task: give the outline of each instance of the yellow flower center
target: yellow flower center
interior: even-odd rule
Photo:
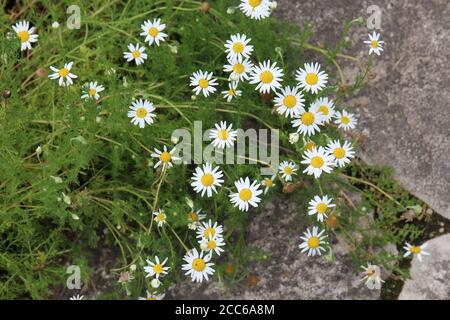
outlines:
[[[291,95],[285,97],[283,103],[286,107],[290,109],[291,108],[295,107],[297,103],[297,100],[295,96]]]
[[[132,52],[133,59],[134,57],[135,59],[140,57],[141,56],[141,52],[138,50],[136,50]]]
[[[339,148],[336,148],[333,152],[335,158],[340,159],[345,157],[345,149],[341,147],[337,147]]]
[[[204,259],[201,258],[197,258],[193,260],[192,265],[193,269],[198,272],[202,272],[206,267],[206,263],[205,263]]]
[[[315,145],[316,144],[312,141],[308,142],[305,144],[305,146],[306,150],[311,151],[312,151],[312,150]]]
[[[260,78],[261,82],[265,84],[269,84],[270,83],[273,81],[273,76],[271,72],[269,71],[265,71],[261,73]]]
[[[213,240],[209,240],[207,244],[207,248],[210,250],[212,250],[216,248],[217,246],[216,241]]]
[[[320,243],[320,241],[318,237],[310,237],[308,240],[308,247],[312,249],[314,249],[318,247],[319,247]]]
[[[248,2],[250,6],[254,9],[260,5],[261,4],[261,0],[249,0]]]
[[[199,79],[199,85],[202,89],[206,89],[209,85],[209,81],[205,79],[201,79],[200,81]]]
[[[250,189],[246,188],[245,188],[240,191],[239,196],[242,201],[247,201],[251,199],[252,197],[252,191]]]
[[[235,53],[240,54],[244,51],[244,44],[240,42],[235,42],[237,43],[234,43],[232,48]]]
[[[243,64],[239,63],[238,63],[234,65],[233,70],[235,72],[239,74],[243,73],[245,70],[245,68]]]
[[[163,152],[162,152],[160,156],[160,160],[165,163],[168,163],[171,159],[171,154],[169,152],[165,151]]]
[[[207,229],[206,227],[203,233],[203,234],[205,238],[214,237],[215,235],[215,229],[211,227],[208,227]]]
[[[197,213],[195,212],[191,212],[190,215],[190,219],[194,222],[199,221],[199,217]]]
[[[63,69],[60,69],[58,73],[59,73],[60,77],[67,77],[69,73],[69,70],[65,68],[61,68]]]
[[[201,178],[201,182],[203,186],[207,187],[212,185],[214,182],[214,178],[212,174],[204,174]]]
[[[94,96],[96,93],[97,92],[95,88],[90,88],[88,91],[88,95],[90,96]]]
[[[160,212],[159,212],[156,217],[156,220],[159,222],[165,221],[166,216],[165,215],[164,213]]]
[[[379,44],[378,40],[373,40],[371,43],[371,47],[374,49],[378,48]]]
[[[151,296],[146,298],[148,299],[146,300],[157,300],[155,297]]]
[[[140,108],[136,110],[136,116],[139,118],[145,118],[147,116],[148,112],[145,108]]]
[[[315,73],[308,73],[306,76],[306,83],[311,86],[317,84],[318,82],[318,75]]]
[[[159,274],[163,272],[163,268],[161,264],[155,264],[153,267],[153,271],[157,274]]]
[[[411,246],[410,251],[412,254],[417,254],[421,253],[421,248],[418,246],[414,246],[416,247],[412,247]]]
[[[228,95],[231,96],[235,96],[236,93],[235,92],[233,89],[231,89],[228,91]]]
[[[348,125],[350,122],[350,118],[346,116],[342,116],[341,118],[341,122],[346,125]]]
[[[153,27],[152,27],[148,30],[148,34],[152,37],[155,38],[158,34],[159,32],[157,28]]]
[[[30,34],[26,31],[19,31],[21,32],[17,32],[19,33],[17,34],[20,39],[21,42],[23,43],[27,41],[28,41],[28,40],[30,36]]]
[[[227,130],[225,129],[221,129],[218,134],[219,139],[222,140],[227,140],[229,138],[229,134]]]
[[[273,180],[271,179],[266,179],[265,181],[265,185],[269,187],[272,187],[273,185]]]
[[[311,159],[311,165],[315,168],[321,168],[323,166],[324,162],[322,158],[323,157],[317,156],[316,156]]]
[[[301,121],[303,125],[309,126],[313,124],[315,119],[314,114],[310,112],[304,112],[301,117]]]
[[[329,114],[329,110],[328,106],[324,105],[322,105],[318,108],[318,112],[321,112],[324,116],[325,114],[325,116]]]
[[[320,214],[321,214],[325,213],[328,207],[327,204],[323,203],[319,203],[316,207],[316,211]]]
[[[293,171],[293,169],[291,167],[287,166],[284,168],[284,173],[288,175],[292,175]]]

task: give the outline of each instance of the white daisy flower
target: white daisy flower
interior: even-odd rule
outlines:
[[[231,102],[234,97],[238,97],[242,95],[242,91],[241,90],[237,90],[237,87],[238,83],[233,81],[229,83],[229,90],[225,91],[222,91],[222,94],[227,101],[227,102]]]
[[[268,194],[266,193],[270,190],[269,189],[275,186],[274,180],[276,179],[276,174],[273,175],[273,176],[265,178],[261,181],[261,185],[265,187],[264,194]]]
[[[258,90],[262,93],[268,93],[272,90],[275,91],[281,87],[282,78],[284,74],[281,68],[276,67],[276,62],[271,64],[270,60],[258,64],[260,65],[254,66],[250,75],[250,84],[257,84],[256,90]]]
[[[215,125],[215,129],[211,129],[209,133],[209,139],[214,139],[211,144],[218,149],[223,149],[226,147],[232,147],[237,135],[237,131],[232,129],[233,124],[230,123],[227,128],[227,121],[221,121],[220,124],[216,123]]]
[[[129,62],[133,60],[135,61],[136,65],[139,65],[143,63],[147,59],[147,55],[145,52],[145,48],[140,46],[139,44],[134,45],[130,43],[128,47],[129,52],[124,52],[124,58]]]
[[[226,41],[225,45],[227,56],[228,61],[234,61],[240,56],[244,58],[249,58],[254,49],[252,45],[249,44],[251,40],[250,37],[248,40],[245,34],[239,34],[239,33],[235,35],[231,35],[231,39]]]
[[[188,225],[190,229],[195,230],[196,230],[200,223],[200,222],[206,218],[206,214],[200,214],[201,210],[201,209],[196,210],[193,208],[191,208],[191,210],[188,214],[188,219],[189,223]]]
[[[228,62],[229,64],[224,65],[224,71],[230,73],[230,80],[237,82],[237,81],[241,81],[248,80],[249,74],[251,71],[253,67],[253,63],[251,63],[249,59],[245,58],[244,59],[242,55],[239,55],[233,59]]]
[[[208,238],[204,238],[199,240],[200,247],[203,251],[212,253],[213,251],[218,255],[220,256],[221,252],[224,252],[223,246],[225,246],[225,242],[223,237],[215,237],[209,236]]]
[[[256,180],[251,183],[250,184],[250,180],[247,176],[245,179],[241,178],[234,183],[236,187],[238,192],[230,195],[230,201],[237,207],[242,211],[248,211],[249,207],[249,204],[254,207],[257,207],[259,202],[262,200],[258,196],[264,191],[259,190],[260,184]]]
[[[300,237],[304,242],[299,245],[302,253],[308,252],[308,256],[311,256],[320,255],[327,250],[323,246],[327,246],[326,240],[325,240],[327,236],[322,234],[326,231],[324,230],[318,231],[318,227],[314,226],[311,233],[309,227],[305,233],[304,231],[304,236]]]
[[[278,113],[287,117],[292,117],[297,116],[301,113],[305,111],[304,108],[304,104],[305,100],[304,100],[302,92],[296,87],[292,87],[287,86],[287,87],[281,89],[281,92],[277,94],[277,96],[274,100],[275,106]]]
[[[35,27],[30,27],[30,23],[27,21],[21,21],[12,26],[12,28],[16,33],[21,42],[21,51],[25,51],[27,49],[32,49],[31,43],[34,43],[38,41],[38,37],[39,37],[35,32]]]
[[[317,112],[321,113],[323,117],[322,116],[324,124],[325,123],[329,123],[335,114],[334,105],[333,101],[325,97],[326,98],[318,98],[312,105],[310,109],[312,111],[316,113]]]
[[[261,20],[259,19],[264,19],[270,16],[271,12],[271,5],[269,0],[241,0],[241,2],[239,6],[240,9],[244,14],[252,19]]]
[[[325,217],[326,219],[327,217],[327,210],[332,207],[335,207],[335,204],[332,203],[333,198],[328,198],[327,194],[322,197],[316,195],[313,199],[309,201],[308,214],[309,215],[317,215],[317,220],[321,222],[323,222]]]
[[[411,244],[407,243],[406,244],[403,248],[406,250],[404,257],[407,257],[411,255],[416,256],[421,263],[422,261],[422,256],[428,256],[431,254],[425,251],[428,245],[429,244],[425,243],[419,246],[412,246]]]
[[[148,266],[144,266],[144,271],[147,273],[146,278],[155,276],[157,280],[161,276],[167,275],[167,271],[171,268],[163,266],[167,263],[168,258],[167,258],[162,262],[160,262],[159,256],[155,256],[155,262],[154,262],[149,259],[145,259],[148,264]]]
[[[78,77],[74,74],[70,72],[73,64],[73,62],[70,62],[65,64],[63,68],[59,69],[56,68],[50,65],[50,69],[55,73],[49,75],[48,77],[53,80],[55,79],[59,79],[58,82],[60,86],[68,86],[73,84],[73,79],[77,78]]]
[[[198,71],[193,73],[193,74],[190,78],[190,86],[196,87],[192,90],[194,91],[196,95],[199,95],[201,91],[205,97],[208,97],[210,93],[214,93],[216,90],[215,86],[217,86],[217,79],[213,77],[213,73],[203,72],[202,70],[198,70]]]
[[[162,41],[163,42],[167,36],[168,35],[161,31],[165,30],[166,25],[161,23],[161,19],[155,19],[152,21],[148,20],[144,22],[141,26],[141,28],[143,31],[140,35],[145,37],[144,41],[149,43],[150,47],[154,42],[158,47]]]
[[[313,135],[317,132],[321,132],[319,126],[323,125],[324,117],[322,113],[315,110],[308,110],[310,111],[302,110],[298,116],[298,118],[291,121],[292,126],[295,128],[297,127],[297,132],[307,136]]]
[[[202,282],[204,278],[208,282],[208,275],[214,274],[214,269],[211,267],[215,264],[210,262],[211,255],[204,256],[203,252],[198,253],[197,249],[195,248],[187,252],[183,259],[187,262],[182,266],[182,270],[187,270],[186,275],[190,275],[193,282]]]
[[[207,197],[212,197],[213,191],[217,193],[216,187],[220,187],[225,180],[221,179],[224,175],[218,166],[213,168],[211,164],[207,163],[201,168],[200,166],[196,168],[195,172],[192,178],[193,181],[191,185],[197,193],[201,192],[201,196],[207,195]]]
[[[283,161],[279,166],[279,172],[285,180],[286,181],[292,181],[292,176],[295,175],[296,175],[297,167],[295,163],[291,161],[292,162],[287,161]]]
[[[84,295],[81,295],[77,294],[69,298],[69,300],[84,300]]]
[[[86,99],[84,100],[93,99],[98,100],[100,97],[99,92],[105,91],[104,90],[105,88],[101,85],[100,85],[96,82],[90,82],[86,84],[85,84],[82,92],[83,94],[81,97],[81,99]]]
[[[163,210],[162,209],[158,209],[160,210],[153,212],[154,217],[154,221],[157,222],[158,227],[162,227],[163,225],[163,224],[167,223],[167,217]]]
[[[218,224],[216,221],[213,225],[211,219],[209,219],[208,222],[202,222],[197,230],[197,238],[203,239],[204,238],[208,239],[210,237],[216,238],[217,237],[223,237],[223,226]]]
[[[363,266],[361,267],[364,269],[362,281],[366,281],[365,282],[366,287],[371,290],[376,289],[381,289],[381,286],[384,281],[381,278],[381,270],[379,266],[368,263],[367,267]]]
[[[162,164],[163,168],[167,166],[169,168],[173,167],[172,161],[180,160],[180,158],[172,155],[176,152],[176,147],[175,147],[169,152],[166,146],[164,146],[163,151],[157,150],[159,149],[154,148],[155,153],[151,153],[151,157],[157,158],[160,160],[155,164],[154,168],[156,168],[160,165]]]
[[[327,147],[326,150],[333,158],[333,159],[335,166],[343,167],[351,161],[350,158],[354,158],[355,154],[352,147],[350,142],[346,141],[345,141],[343,145],[337,140],[335,141],[331,141]]]
[[[364,43],[369,44],[369,55],[371,55],[373,53],[380,55],[383,50],[384,50],[383,47],[384,41],[381,41],[380,38],[380,34],[379,34],[374,31],[372,34],[369,34],[369,39],[368,41],[364,41]]]
[[[354,115],[344,110],[343,109],[342,113],[338,111],[335,115],[335,124],[337,124],[339,129],[340,128],[341,128],[345,130],[353,129],[356,127],[357,121]]]
[[[299,86],[305,90],[314,94],[315,94],[322,90],[326,86],[328,79],[328,75],[324,71],[320,71],[320,64],[316,63],[314,64],[304,63],[304,69],[299,69],[296,73],[296,79],[299,83]]]
[[[303,157],[304,160],[300,162],[309,166],[302,172],[309,175],[313,175],[318,179],[323,172],[330,173],[332,170],[334,165],[333,162],[333,158],[327,153],[323,147],[319,146],[318,148],[313,147],[312,151],[305,150]]]
[[[151,293],[148,291],[146,293],[147,297],[139,297],[139,300],[162,300],[165,296],[165,294],[161,294]]]
[[[316,145],[314,141],[310,140],[305,140],[304,138],[304,149],[310,151],[314,150],[313,149]]]
[[[128,117],[131,118],[131,122],[135,125],[139,125],[140,128],[144,128],[146,124],[150,125],[153,124],[154,120],[153,118],[156,117],[156,114],[152,112],[156,110],[152,102],[145,100],[140,99],[136,99],[129,108]]]

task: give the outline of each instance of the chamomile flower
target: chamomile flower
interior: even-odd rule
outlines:
[[[143,63],[147,59],[147,55],[145,52],[145,48],[140,46],[139,44],[134,45],[130,43],[128,47],[129,52],[124,52],[123,54],[125,59],[129,62],[134,60],[137,66]]]
[[[248,37],[244,34],[239,34],[231,35],[230,40],[226,40],[225,47],[226,48],[225,53],[227,53],[227,59],[230,61],[235,61],[239,57],[247,58],[248,59],[253,51],[253,46],[249,44],[251,40],[246,38]]]
[[[190,86],[196,87],[193,90],[196,95],[199,95],[201,92],[206,98],[210,94],[215,92],[216,90],[215,86],[217,86],[217,79],[213,77],[213,73],[203,72],[202,70],[198,70],[198,71],[193,73],[193,74],[190,78]]]
[[[200,221],[204,220],[206,218],[206,214],[200,214],[201,210],[201,209],[196,210],[193,208],[192,207],[190,211],[188,214],[188,218],[189,222],[194,224],[196,225],[200,223]]]
[[[155,276],[157,280],[158,278],[162,276],[166,275],[168,270],[170,269],[169,267],[165,267],[166,261],[167,263],[168,258],[161,262],[158,256],[156,256],[155,255],[154,262],[149,259],[145,259],[148,264],[148,266],[144,266],[144,271],[147,273],[146,278]]]
[[[323,117],[322,118],[324,123],[329,123],[335,114],[334,105],[333,101],[326,97],[324,98],[320,98],[315,101],[312,105],[310,109],[312,110],[310,111],[321,113]]]
[[[38,36],[35,32],[35,27],[30,27],[30,23],[27,21],[21,21],[12,26],[12,29],[16,32],[17,36],[20,40],[21,44],[21,51],[25,51],[26,49],[30,49],[32,48],[31,43],[34,43],[38,41]]]
[[[245,58],[244,59],[242,55],[239,55],[228,62],[229,64],[224,65],[224,71],[230,73],[230,80],[234,81],[235,82],[247,80],[250,72],[252,70],[253,66],[249,59]]]
[[[319,178],[323,172],[328,173],[332,171],[334,165],[333,162],[333,158],[327,153],[323,147],[319,146],[320,147],[313,147],[312,151],[305,150],[301,163],[307,165],[307,168],[303,172],[309,175],[313,175],[317,178]]]
[[[217,193],[216,187],[220,187],[224,181],[222,178],[223,174],[218,166],[213,168],[211,164],[205,163],[202,169],[200,166],[196,168],[195,172],[192,178],[193,181],[191,185],[197,193],[201,192],[201,196],[207,195],[207,197],[211,197],[213,193]]]
[[[168,35],[161,31],[165,30],[166,25],[161,23],[161,19],[155,19],[152,21],[148,20],[144,22],[141,26],[141,28],[143,31],[140,35],[145,37],[145,42],[148,42],[150,46],[154,43],[158,46],[160,45],[160,42],[165,41],[166,36]]]
[[[331,141],[327,147],[326,150],[333,158],[333,159],[335,166],[343,167],[347,164],[350,163],[350,158],[354,158],[355,152],[354,153],[353,148],[350,143],[351,142],[345,141],[343,145],[337,140],[335,141]]]
[[[198,252],[195,248],[187,252],[183,259],[187,263],[182,266],[182,270],[188,271],[184,274],[190,275],[193,282],[202,282],[204,278],[208,282],[208,276],[214,274],[214,268],[213,270],[214,263],[209,262],[211,258],[211,255],[204,256],[204,252]]]
[[[331,208],[336,206],[332,202],[333,198],[328,198],[328,196],[324,194],[323,198],[317,195],[311,200],[310,199],[308,210],[308,215],[317,215],[317,220],[321,222],[323,222],[325,217],[326,219],[327,217],[327,211]]]
[[[282,78],[284,74],[281,68],[276,67],[276,61],[272,65],[270,60],[258,64],[260,65],[254,66],[250,75],[250,84],[257,84],[256,90],[258,90],[262,93],[270,93],[271,90],[274,91],[280,88],[281,84]]]
[[[154,120],[153,118],[156,117],[156,114],[152,112],[156,110],[152,102],[145,100],[140,99],[136,99],[129,108],[128,117],[131,118],[131,122],[135,125],[139,125],[140,128],[144,128],[146,124],[150,125],[153,124]]]
[[[199,240],[199,242],[201,250],[209,253],[210,252],[212,253],[213,251],[218,255],[220,256],[221,252],[224,252],[223,246],[225,246],[225,242],[223,238],[224,237],[215,237],[209,236],[208,238],[204,238]]]
[[[270,190],[269,189],[275,186],[275,184],[274,182],[276,178],[276,174],[273,175],[273,176],[265,178],[261,181],[261,185],[265,187],[264,194],[268,194],[266,193]]]
[[[411,244],[407,243],[406,244],[403,248],[406,250],[404,257],[407,257],[411,255],[416,256],[421,263],[422,261],[422,256],[427,256],[431,254],[425,251],[428,245],[429,244],[425,243],[419,246],[412,246]]]
[[[324,117],[321,113],[315,110],[310,110],[308,111],[304,110],[300,112],[297,118],[290,122],[295,129],[297,126],[297,132],[307,136],[313,135],[317,132],[321,132],[319,126],[323,124]]]
[[[326,240],[326,235],[324,235],[325,230],[318,231],[318,227],[312,227],[312,233],[308,227],[306,232],[304,232],[304,236],[299,237],[304,241],[299,246],[301,253],[308,252],[308,256],[320,255],[327,250],[323,246],[327,245]]]
[[[259,19],[264,19],[270,16],[271,13],[270,2],[269,0],[241,0],[241,2],[239,6],[240,9],[244,14],[252,19],[261,20]]]
[[[147,296],[145,297],[139,297],[139,300],[162,300],[165,296],[165,294],[160,294],[152,293],[148,291],[146,293]]]
[[[173,155],[176,151],[176,147],[175,147],[169,152],[166,146],[163,146],[163,151],[157,150],[159,149],[154,148],[155,153],[151,153],[151,157],[157,158],[160,160],[155,164],[154,168],[156,168],[162,164],[163,168],[167,167],[169,168],[173,166],[173,165],[172,161],[176,161],[181,159],[180,158]]]
[[[369,34],[369,39],[368,41],[364,41],[364,43],[369,44],[369,55],[373,53],[380,55],[381,53],[384,49],[383,48],[384,41],[381,41],[380,38],[380,34],[379,34],[374,31],[372,34]]]
[[[211,129],[209,133],[209,139],[214,139],[211,144],[218,149],[223,149],[226,147],[232,147],[237,135],[237,131],[232,129],[233,124],[230,123],[228,127],[226,121],[221,121],[220,124],[216,123],[215,125],[215,129]]]
[[[324,71],[320,71],[320,64],[316,63],[305,63],[303,69],[300,68],[296,73],[296,79],[299,83],[299,86],[308,92],[315,94],[322,90],[326,86],[328,79],[328,75]]]
[[[302,92],[296,87],[292,88],[288,86],[280,90],[282,91],[276,95],[278,96],[274,100],[275,106],[278,113],[287,117],[292,117],[297,116],[301,113],[305,111],[304,108],[304,104],[305,100],[304,100]]]
[[[258,196],[264,191],[259,190],[260,184],[256,180],[251,183],[250,184],[250,180],[247,176],[245,179],[243,178],[238,179],[235,183],[238,192],[230,195],[230,201],[237,207],[242,211],[248,211],[250,205],[256,208],[261,200]]]
[[[346,130],[353,129],[356,127],[357,121],[354,115],[344,110],[341,112],[336,112],[335,117],[335,124],[337,124],[338,128]]]
[[[86,84],[85,85],[83,91],[83,95],[80,97],[85,100],[92,99],[98,100],[100,97],[99,92],[105,91],[104,90],[105,88],[101,85],[100,85],[96,82],[90,82]]]
[[[363,278],[360,280],[365,282],[366,287],[371,290],[376,289],[381,289],[381,286],[384,281],[381,278],[381,270],[379,266],[368,263],[367,266],[362,266],[363,270]]]
[[[209,222],[202,222],[197,230],[197,238],[203,239],[201,238],[218,237],[223,237],[223,226],[219,224],[216,221],[213,225],[211,219],[207,221]]]
[[[71,299],[68,300],[84,300],[84,295],[80,295],[79,294],[75,295],[69,298]]]
[[[296,172],[298,169],[294,162],[284,161],[279,165],[279,172],[285,180],[286,181],[292,181],[292,176],[297,174],[296,173]]]
[[[234,97],[238,97],[242,95],[242,91],[241,90],[237,90],[237,82],[230,82],[229,85],[229,89],[225,91],[222,91],[222,93],[227,102],[231,102]]]
[[[59,69],[56,68],[50,65],[50,69],[55,73],[50,74],[48,77],[53,80],[55,79],[59,79],[57,83],[61,86],[68,86],[73,84],[73,79],[77,78],[78,77],[74,74],[70,72],[73,64],[73,62],[70,62],[65,64],[63,68]]]
[[[162,209],[158,209],[160,210],[153,212],[154,217],[154,221],[157,222],[158,227],[162,227],[166,222],[167,224],[167,217],[163,210]]]

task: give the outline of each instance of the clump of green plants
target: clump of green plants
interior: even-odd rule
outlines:
[[[170,285],[186,277],[198,282],[215,278],[231,283],[250,261],[262,259],[264,255],[246,248],[245,232],[248,221],[273,196],[281,192],[291,193],[305,206],[302,214],[309,224],[300,246],[299,254],[334,257],[329,238],[339,233],[352,248],[356,269],[369,263],[364,270],[369,287],[378,288],[381,281],[378,265],[389,270],[398,269],[398,256],[381,249],[386,244],[413,241],[420,235],[421,229],[407,225],[397,225],[401,212],[418,204],[404,193],[393,194],[383,175],[354,160],[358,141],[356,116],[345,109],[345,97],[362,88],[372,62],[370,58],[354,83],[347,83],[339,63],[341,59],[359,60],[341,53],[351,45],[346,39],[352,27],[358,27],[361,19],[345,21],[341,39],[325,47],[311,43],[311,24],[302,28],[269,17],[276,4],[266,0],[220,0],[209,3],[190,0],[95,2],[79,0],[70,24],[62,24],[73,1],[60,1],[57,6],[48,1],[13,3],[3,1],[0,29],[4,39],[0,45],[0,89],[3,93],[0,115],[0,298],[51,298],[66,282],[68,265],[80,266],[82,283],[89,283],[98,266],[92,263],[92,256],[107,249],[113,252],[106,271],[115,278],[110,298],[130,298],[161,299]],[[196,143],[172,134],[179,129],[195,134],[197,120],[204,130],[212,129],[197,147],[211,150],[217,158],[238,147],[241,138],[237,130],[266,129],[278,133],[280,164],[254,158],[248,149],[229,164],[199,161],[184,162],[186,154],[179,154]],[[369,40],[370,52],[381,53],[382,42],[375,33]],[[362,191],[362,200],[355,204],[348,194]],[[305,58],[312,53],[317,54],[317,61]],[[268,175],[261,175],[262,168],[273,171]],[[76,24],[76,12],[80,12],[79,29]],[[350,132],[351,138],[342,138],[342,132]],[[367,224],[357,223],[361,218],[369,219]]]

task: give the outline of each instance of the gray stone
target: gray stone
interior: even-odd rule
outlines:
[[[343,20],[361,16],[368,18],[367,8],[371,5],[377,5],[382,11],[380,32],[385,43],[385,50],[380,57],[374,55],[374,79],[370,80],[367,87],[359,92],[356,97],[343,102],[348,108],[359,114],[358,129],[365,134],[365,141],[361,146],[359,154],[366,163],[391,166],[395,169],[395,177],[403,187],[427,203],[440,214],[450,219],[450,195],[448,184],[450,180],[450,116],[448,83],[450,78],[448,63],[450,56],[449,26],[450,22],[450,2],[446,0],[409,0],[387,1],[378,0],[362,1],[345,0],[305,1],[279,0],[277,13],[280,18],[292,20],[303,26],[308,19],[312,20],[315,33],[313,42],[322,42],[331,47],[335,44]],[[357,25],[351,29],[350,39],[354,46],[347,53],[367,61],[368,47],[363,42],[371,31],[364,25]],[[343,65],[347,79],[352,79],[359,68],[346,60],[339,60]],[[307,52],[311,57],[323,61],[323,57]]]
[[[428,246],[425,250],[432,255],[425,256],[421,263],[416,257],[413,258],[411,270],[411,279],[406,281],[399,298],[401,300],[419,300],[450,299],[450,233],[428,241]]]

